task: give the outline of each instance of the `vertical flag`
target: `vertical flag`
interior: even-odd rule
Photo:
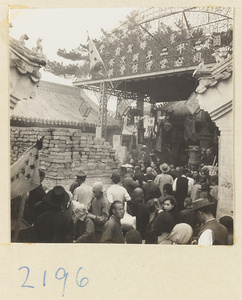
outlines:
[[[21,195],[30,191],[34,189],[40,185],[39,168],[39,151],[42,147],[42,143],[43,137],[38,139],[37,143],[26,151],[11,167],[11,199]]]
[[[88,34],[88,42],[89,50],[90,68],[90,73],[100,73],[102,66],[104,66],[103,62],[99,53],[95,45],[92,40]]]
[[[110,83],[111,87],[114,88],[109,75],[102,59],[94,43],[90,37],[89,38],[89,33],[88,36],[88,46],[89,50],[90,68],[90,74],[104,76],[104,74],[102,72],[102,67],[104,68],[105,72],[106,73]]]

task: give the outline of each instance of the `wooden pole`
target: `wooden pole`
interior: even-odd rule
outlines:
[[[25,194],[22,195],[21,200],[20,208],[17,221],[14,232],[14,234],[12,242],[17,242],[20,228],[23,214],[26,200],[27,196],[26,192]]]

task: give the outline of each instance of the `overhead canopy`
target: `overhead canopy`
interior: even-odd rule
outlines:
[[[187,99],[195,90],[198,85],[198,80],[192,76],[193,73],[196,67],[189,67],[191,68],[177,69],[171,70],[168,72],[156,72],[147,74],[135,75],[128,76],[120,78],[112,78],[111,80],[114,86],[115,86],[116,94],[120,91],[130,93],[132,99],[132,94],[141,94],[150,97],[150,102],[156,103],[159,102],[164,102],[177,101]],[[98,87],[100,83],[104,81],[109,82],[108,78],[104,80],[99,79],[95,80],[91,80],[79,82],[75,82],[74,85],[78,86],[83,88],[94,89]]]
[[[118,28],[114,29],[111,33],[103,32],[103,36],[95,44],[95,50],[98,54],[96,65],[98,70],[91,73],[93,80],[78,80],[72,84],[79,87],[93,89],[104,81],[111,82],[115,89],[112,93],[132,93],[129,98],[135,98],[135,94],[140,94],[152,103],[186,100],[195,91],[199,81],[192,76],[195,69],[202,64],[208,66],[231,55],[233,35],[232,28],[232,11],[215,8],[202,8],[190,7],[185,9],[155,8],[136,13],[128,17],[128,21]]]

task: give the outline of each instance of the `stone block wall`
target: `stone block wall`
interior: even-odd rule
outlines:
[[[60,128],[18,127],[11,127],[11,164],[15,162],[25,151],[37,141],[37,135],[40,134],[45,136],[43,140],[43,148],[39,151],[40,168],[46,172],[46,178],[44,182],[47,188],[51,188],[55,185],[60,184],[67,188],[76,177],[77,171],[85,171],[87,174],[87,180],[91,183],[99,179],[105,182],[108,182],[111,174],[119,169],[119,162],[115,157],[115,151],[110,144],[103,139],[95,138],[94,134],[82,133],[80,129]]]

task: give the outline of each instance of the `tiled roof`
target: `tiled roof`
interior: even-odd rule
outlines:
[[[195,99],[194,94],[196,93],[193,93],[189,98],[189,99],[184,101],[168,102],[160,106],[157,107],[163,109],[161,110],[175,115],[178,116],[183,116],[192,115],[200,109],[200,107],[197,100]]]
[[[232,74],[233,66],[233,60],[231,55],[227,58],[217,63],[212,67],[201,66],[196,69],[194,73],[194,76],[198,78],[199,82],[199,84],[195,91],[199,94],[200,94],[204,92],[210,87],[214,86],[220,81],[228,79]]]
[[[84,121],[87,126],[94,127],[97,125],[99,116],[99,107],[81,90],[79,88],[68,86],[42,81],[40,81],[35,98],[27,101],[19,101],[14,110],[11,111],[11,119],[17,121],[29,123],[39,123],[56,125],[69,126],[67,125],[76,126],[83,125]],[[84,110],[81,115],[79,109],[84,100],[86,104],[85,106],[92,108],[87,118],[83,116]],[[107,120],[107,127],[119,127],[119,121],[113,118],[108,115]]]
[[[187,115],[191,113],[185,104],[186,101],[177,101],[175,102],[168,103],[162,107],[162,110],[167,112],[172,113],[176,115]]]

